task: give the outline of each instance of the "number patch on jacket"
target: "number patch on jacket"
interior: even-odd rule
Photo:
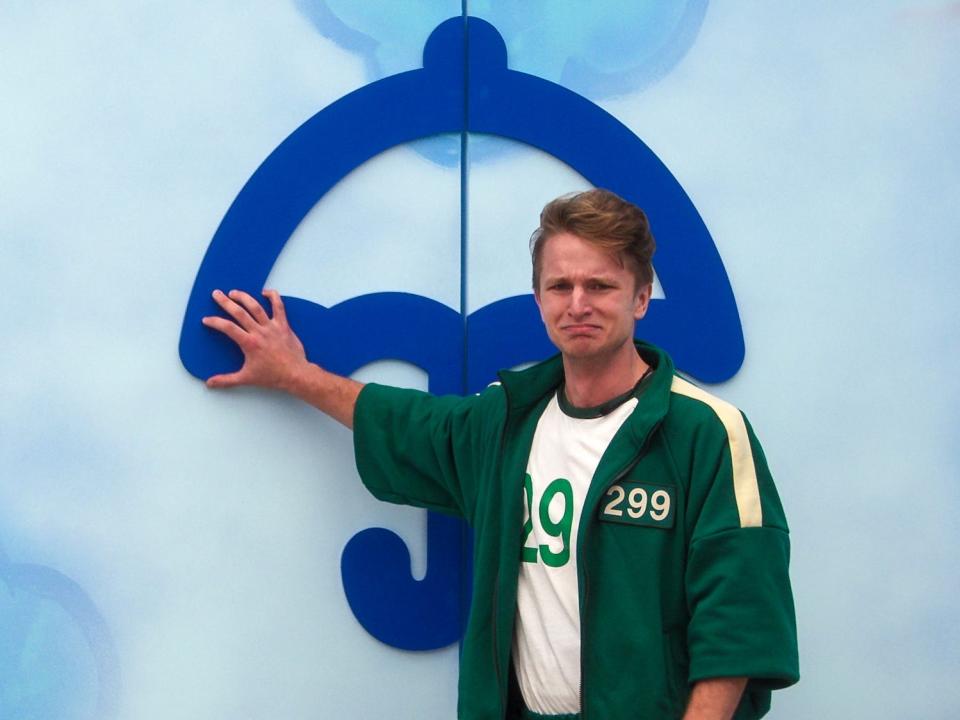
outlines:
[[[599,514],[599,519],[604,521],[664,528],[673,528],[675,515],[675,495],[673,487],[650,485],[635,483],[621,483],[610,486],[601,502]]]

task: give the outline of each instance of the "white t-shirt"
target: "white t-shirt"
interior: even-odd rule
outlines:
[[[581,514],[586,494],[601,458],[617,431],[637,405],[637,397],[631,397],[601,417],[579,418],[565,413],[554,395],[537,424],[525,475],[523,545],[518,585],[517,613],[513,644],[513,657],[520,689],[527,707],[534,712],[546,715],[580,712],[580,623],[576,545]]]

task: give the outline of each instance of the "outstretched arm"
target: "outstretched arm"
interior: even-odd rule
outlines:
[[[212,376],[206,381],[209,388],[222,388],[249,385],[282,390],[309,403],[351,429],[354,409],[362,384],[329,372],[308,360],[301,342],[288,324],[282,300],[276,290],[265,290],[263,294],[271,303],[272,317],[268,316],[259,303],[246,292],[235,290],[225,293],[215,289],[213,299],[234,321],[217,316],[209,316],[202,319],[203,324],[223,333],[238,345],[244,356],[243,366],[237,372]]]

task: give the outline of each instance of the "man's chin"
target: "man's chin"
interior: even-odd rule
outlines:
[[[602,354],[602,350],[601,345],[596,338],[588,337],[577,337],[573,338],[567,338],[561,343],[557,345],[563,355],[573,359],[581,359],[590,358]]]

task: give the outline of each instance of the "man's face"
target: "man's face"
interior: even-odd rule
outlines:
[[[631,353],[635,322],[645,316],[652,289],[649,284],[636,289],[635,275],[611,254],[569,233],[562,233],[547,239],[542,251],[539,286],[535,295],[549,337],[566,358],[576,360],[602,360],[629,346]]]

